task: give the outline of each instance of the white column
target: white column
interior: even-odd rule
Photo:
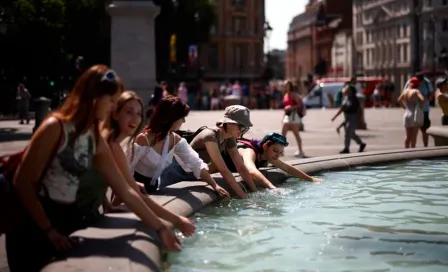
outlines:
[[[106,8],[111,16],[111,66],[123,80],[126,88],[135,91],[143,100],[146,106],[150,98],[156,84],[156,73],[155,42],[154,33],[155,17],[159,14],[160,8],[150,0],[130,1],[114,1]]]

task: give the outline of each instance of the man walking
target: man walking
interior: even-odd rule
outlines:
[[[421,83],[419,89],[421,93],[424,97],[425,99],[423,111],[424,113],[424,120],[423,124],[421,128],[422,136],[424,147],[428,147],[428,141],[429,137],[427,133],[427,129],[431,126],[431,122],[429,117],[430,107],[430,102],[434,97],[434,90],[431,81],[422,74],[416,74],[415,77],[417,77]],[[406,83],[404,87],[403,91],[409,88],[410,78]]]

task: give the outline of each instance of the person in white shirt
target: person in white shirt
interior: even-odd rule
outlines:
[[[131,164],[134,170],[134,179],[139,182],[143,183],[147,192],[154,192],[160,188],[160,176],[165,169],[173,163],[173,157],[176,157],[176,161],[180,163],[185,171],[193,173],[197,178],[206,182],[221,196],[226,198],[230,197],[228,192],[216,183],[208,171],[208,167],[199,156],[184,139],[177,135],[174,131],[179,130],[190,110],[189,106],[182,102],[178,97],[168,96],[162,99],[155,108],[150,120],[148,124],[137,138],[136,142],[137,144]]]
[[[171,223],[176,228],[180,230],[185,236],[190,236],[195,232],[195,227],[192,221],[185,217],[177,215],[162,206],[146,195],[144,191],[133,179],[132,172],[131,162],[135,154],[134,142],[137,135],[140,131],[143,125],[143,102],[133,91],[125,91],[119,97],[116,104],[115,111],[110,115],[109,119],[103,124],[102,131],[109,145],[116,163],[119,169],[128,183],[139,195],[151,211],[159,217]],[[114,196],[112,203],[115,207],[123,202],[118,196]],[[125,142],[125,152],[120,144]]]

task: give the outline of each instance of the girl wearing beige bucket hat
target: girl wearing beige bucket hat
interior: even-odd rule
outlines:
[[[203,161],[208,164],[210,174],[219,172],[239,198],[247,198],[247,195],[238,183],[232,173],[228,168],[223,158],[223,151],[227,152],[230,156],[238,172],[247,185],[250,191],[257,191],[256,186],[248,170],[244,164],[238,151],[236,141],[239,138],[253,126],[250,120],[250,110],[244,106],[238,105],[232,105],[225,109],[224,117],[219,120],[214,128],[202,127],[192,134],[190,139],[187,140]],[[165,186],[182,181],[192,181],[197,180],[191,172],[186,172],[176,160],[175,162],[163,172],[161,178],[161,183]]]

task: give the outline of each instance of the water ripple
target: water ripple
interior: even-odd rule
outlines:
[[[194,216],[199,232],[192,238],[184,239],[184,249],[181,253],[169,255],[170,271],[273,271],[448,271],[448,160],[431,161],[416,160],[400,164],[357,168],[349,171],[324,173],[321,177],[323,181],[320,185],[290,180],[281,189],[257,192],[246,200],[225,200],[202,211]]]

